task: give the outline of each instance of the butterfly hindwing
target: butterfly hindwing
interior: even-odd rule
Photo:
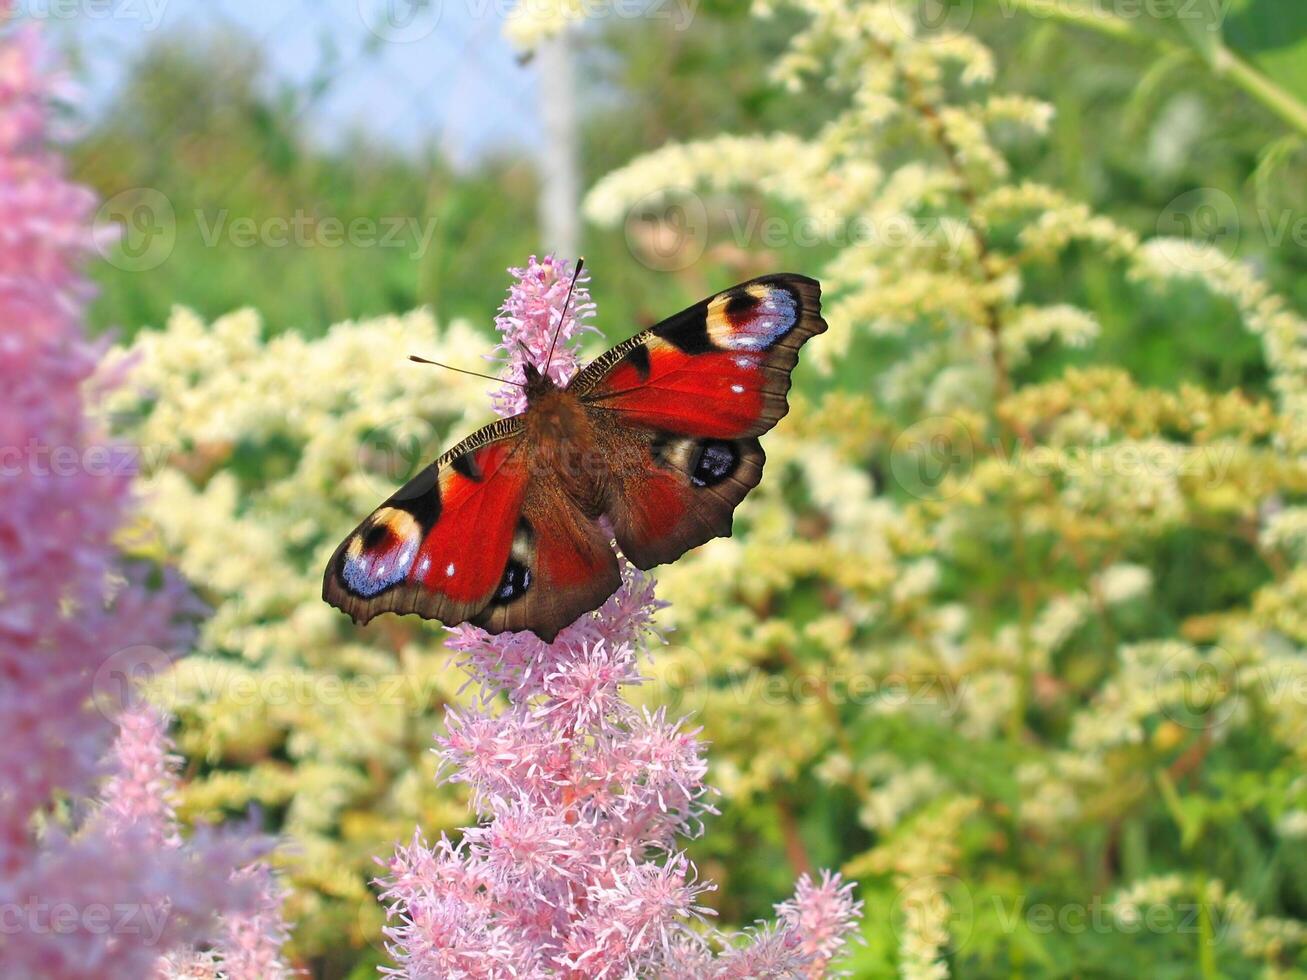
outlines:
[[[644,569],[669,562],[714,537],[731,535],[733,510],[760,481],[765,457],[758,438],[720,439],[681,436],[649,429],[632,429],[631,438],[639,442],[645,462],[639,466],[623,466],[615,472],[614,489],[607,512],[623,554],[637,567]]]
[[[529,629],[546,641],[552,641],[561,629],[602,603],[621,585],[619,566],[608,535],[596,522],[585,517],[570,499],[551,480],[543,479],[531,483],[513,540],[512,559],[495,597],[472,621],[493,633]]]

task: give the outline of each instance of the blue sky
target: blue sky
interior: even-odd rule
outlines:
[[[311,78],[321,63],[324,43],[338,49],[340,78],[309,118],[312,131],[325,142],[345,132],[361,130],[377,140],[408,147],[435,141],[455,162],[468,163],[485,150],[501,145],[534,146],[538,141],[537,85],[534,67],[518,65],[515,52],[501,37],[505,0],[17,0],[16,6],[34,19],[43,20],[77,47],[85,65],[84,81],[90,112],[115,100],[126,67],[143,48],[161,35],[197,35],[232,27],[259,44],[275,77],[298,83]]]

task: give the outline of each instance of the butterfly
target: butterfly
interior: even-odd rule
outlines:
[[[758,439],[787,413],[790,376],[804,342],[828,328],[820,313],[820,284],[798,274],[774,274],[750,280],[710,297],[619,344],[580,370],[563,388],[528,362],[526,366],[526,410],[477,430],[413,477],[361,523],[335,550],[324,573],[323,598],[362,624],[382,612],[413,613],[451,626],[469,621],[491,633],[528,630],[547,643],[577,618],[601,605],[622,583],[613,540],[629,562],[643,570],[672,561],[714,537],[731,535],[733,510],[760,481],[766,457]]]

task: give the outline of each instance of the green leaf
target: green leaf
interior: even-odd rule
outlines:
[[[1228,5],[1220,32],[1227,46],[1254,64],[1269,77],[1300,100],[1307,101],[1307,4],[1299,0],[1210,0]]]

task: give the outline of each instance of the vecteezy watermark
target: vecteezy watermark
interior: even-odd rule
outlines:
[[[1160,706],[1164,716],[1182,727],[1195,730],[1220,727],[1236,711],[1237,701],[1232,695],[1238,675],[1237,667],[1230,653],[1218,646],[1197,653],[1187,650],[1178,651],[1170,656],[1153,677],[1153,694]]]
[[[357,9],[366,28],[380,40],[390,43],[411,43],[420,41],[432,34],[440,23],[443,11],[443,0],[357,0]]]
[[[334,674],[296,673],[258,674],[235,671],[202,672],[187,679],[186,698],[200,704],[221,704],[233,708],[295,707],[299,708],[378,707],[409,709],[438,702],[446,692],[439,678],[396,673],[344,677]],[[179,694],[173,656],[156,647],[142,644],[119,649],[101,664],[92,682],[92,703],[103,716],[116,721],[126,712],[136,711],[148,704],[175,705]]]
[[[890,468],[893,479],[910,495],[925,500],[942,500],[959,492],[971,470],[975,454],[975,442],[968,427],[958,419],[948,416],[933,416],[916,422],[902,431],[891,446]]]
[[[977,455],[981,452],[1023,472],[1047,479],[1059,476],[1075,479],[1095,478],[1117,480],[1146,478],[1189,479],[1212,488],[1224,484],[1237,450],[1233,445],[1196,446],[1155,441],[1126,441],[1085,446],[1004,445],[1001,440],[977,438],[965,423],[952,416],[929,416],[905,427],[891,446],[890,469],[894,482],[909,495],[925,500],[941,500],[960,492],[965,486]]]
[[[900,0],[889,7],[899,28],[905,36],[929,42],[951,39],[967,31],[974,17],[974,0]]]
[[[936,672],[874,672],[830,665],[772,673],[753,670],[737,673],[722,673],[717,659],[684,645],[656,672],[653,683],[658,703],[670,703],[680,710],[701,711],[710,697],[719,700],[729,698],[738,704],[803,705],[818,703],[874,707],[885,710],[908,708],[931,709],[936,715],[951,716],[958,712],[969,687],[967,679]]]
[[[433,427],[424,419],[412,417],[401,417],[371,429],[359,440],[357,454],[358,469],[380,493],[389,494],[406,484],[426,465],[432,462],[438,454],[438,437]]]
[[[920,875],[903,883],[886,912],[891,927],[901,939],[905,931],[945,932],[950,949],[961,950],[967,946],[979,917],[995,924],[1002,933],[1010,936],[1022,930],[1036,935],[1137,934],[1203,936],[1214,945],[1222,943],[1238,915],[1237,910],[1223,903],[1185,899],[1139,903],[1118,902],[1095,894],[1086,901],[1030,901],[1028,895],[991,895],[979,901],[965,882],[952,874]]]
[[[1185,243],[1188,247],[1187,254],[1178,257],[1185,268],[1221,267],[1231,262],[1241,239],[1241,224],[1237,205],[1229,195],[1215,188],[1197,188],[1180,195],[1170,202],[1157,218],[1156,229],[1158,234]]]
[[[587,22],[606,20],[641,20],[666,22],[677,32],[687,30],[696,15],[700,0],[573,0],[568,4],[576,20]],[[487,17],[502,20],[511,14],[533,19],[557,17],[558,0],[455,0],[465,8],[472,17],[482,19]]]
[[[888,910],[889,922],[896,935],[902,939],[905,932],[912,932],[946,930],[951,945],[958,950],[965,947],[971,936],[976,918],[972,893],[962,880],[953,875],[937,874],[916,877],[902,884]]]
[[[364,25],[373,35],[386,42],[405,44],[420,41],[434,33],[449,9],[454,8],[458,20],[502,22],[511,15],[529,20],[553,20],[558,16],[557,0],[357,0],[357,8]],[[697,12],[699,0],[574,0],[569,6],[568,18],[586,22],[611,19],[663,21],[679,32],[688,29]]]
[[[961,221],[923,219],[904,214],[842,216],[833,214],[782,215],[759,207],[735,206],[712,207],[698,194],[685,188],[666,188],[646,194],[628,208],[623,226],[629,253],[646,267],[659,271],[679,271],[701,258],[712,236],[715,242],[740,249],[829,248],[872,248],[896,251],[923,249],[944,258],[956,257],[964,251],[971,233]]]
[[[1047,935],[1055,932],[1062,935],[1105,934],[1201,935],[1207,927],[1202,921],[1206,918],[1211,928],[1210,940],[1214,945],[1222,942],[1235,917],[1235,910],[1215,902],[1181,901],[1151,903],[1139,906],[1124,906],[1096,895],[1088,902],[1027,902],[1023,896],[1007,901],[998,896],[992,896],[994,918],[1003,932],[1010,934],[1022,928],[1034,934]]]
[[[349,218],[298,209],[288,215],[233,215],[229,209],[206,210],[197,207],[188,216],[203,247],[264,248],[313,248],[404,249],[409,260],[420,260],[429,250],[439,223],[436,217],[420,218],[409,215],[356,215]],[[141,187],[121,191],[103,202],[95,218],[95,243],[103,259],[114,267],[131,272],[149,271],[162,265],[175,251],[182,223],[171,200],[155,188]]]
[[[14,477],[28,475],[40,478],[51,477],[66,478],[81,475],[96,477],[133,477],[148,476],[159,471],[166,459],[169,450],[163,446],[141,446],[114,443],[79,445],[51,445],[33,438],[21,445],[0,446],[0,477]]]
[[[878,216],[861,215],[845,218],[805,215],[793,219],[765,212],[757,208],[742,209],[730,208],[725,211],[724,219],[731,243],[741,248],[756,247],[775,249],[793,246],[804,248],[824,246],[839,248],[875,247],[895,250],[926,249],[953,257],[961,253],[972,233],[964,223],[927,221],[903,213]]]
[[[257,219],[250,216],[231,217],[228,208],[209,213],[196,208],[194,216],[201,240],[207,248],[225,242],[235,248],[339,248],[347,246],[358,248],[408,248],[407,257],[414,260],[422,258],[428,250],[438,225],[437,218],[419,219],[413,216],[357,216],[345,219],[329,215],[321,216],[299,209],[289,216],[270,216]]]
[[[100,664],[92,681],[92,702],[103,717],[116,721],[126,712],[136,711],[148,703],[170,703],[174,676],[172,672],[173,658],[169,653],[157,647],[146,644],[137,644],[116,650]]]
[[[176,213],[169,198],[155,188],[139,187],[122,191],[105,200],[97,212],[94,223],[95,241],[102,258],[114,267],[131,272],[148,271],[158,267],[170,257],[175,247],[177,232]]]
[[[0,903],[0,935],[32,934],[57,936],[79,934],[126,936],[143,936],[146,946],[156,945],[163,933],[169,911],[163,904],[90,902],[83,904],[67,901],[50,901],[30,895],[25,901]]]
[[[836,705],[874,706],[887,709],[912,707],[933,708],[946,717],[956,714],[966,692],[967,680],[940,673],[890,673],[882,675],[849,669],[830,668],[819,670],[766,675],[753,672],[733,686],[742,702],[775,705],[827,702]]]
[[[162,21],[168,0],[17,0],[12,5],[10,16],[33,21],[134,21],[140,23],[144,31],[151,32],[158,28]]]
[[[1145,18],[1161,21],[1193,24],[1215,33],[1219,31],[1230,9],[1233,0],[999,0],[999,11],[1004,18],[1011,18],[1019,14],[1042,19],[1050,19],[1068,16],[1133,21]]]

